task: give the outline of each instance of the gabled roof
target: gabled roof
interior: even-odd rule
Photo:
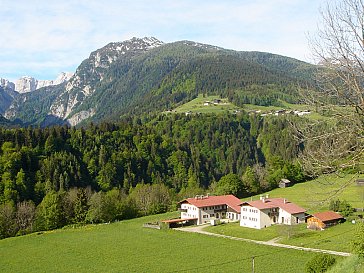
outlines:
[[[343,219],[343,216],[338,213],[337,213],[333,211],[326,211],[324,212],[320,212],[313,214],[314,217],[322,221],[323,222],[335,220]]]
[[[291,181],[287,179],[284,178],[280,180],[280,183],[291,183]]]
[[[293,203],[288,201],[287,199],[281,198],[269,198],[267,199],[262,200],[248,201],[241,204],[244,205],[248,205],[256,208],[260,210],[264,209],[275,208],[280,208],[291,214],[294,214],[306,212],[306,210]]]
[[[239,199],[233,195],[223,195],[219,196],[206,196],[195,198],[188,198],[180,202],[180,204],[184,203],[188,203],[195,206],[199,208],[211,206],[223,205],[227,205],[228,206],[237,212],[240,213],[240,206],[238,206],[242,203],[240,199]]]

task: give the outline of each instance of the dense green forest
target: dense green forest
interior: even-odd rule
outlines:
[[[175,209],[175,204],[183,198],[193,196],[198,193],[235,194],[241,197],[258,193],[276,187],[279,180],[284,177],[300,183],[304,178],[301,169],[296,162],[297,153],[302,149],[294,139],[286,117],[275,117],[265,118],[243,114],[235,115],[226,113],[221,115],[160,115],[142,119],[138,118],[130,118],[116,124],[109,123],[91,124],[85,128],[73,128],[65,127],[0,129],[0,237],[6,237],[38,230],[51,229],[71,224],[104,222],[125,219]]]

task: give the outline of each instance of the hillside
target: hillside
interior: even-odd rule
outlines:
[[[5,112],[10,106],[13,101],[18,95],[18,93],[14,91],[9,88],[4,86],[0,86],[0,114],[2,114],[2,116]]]
[[[311,213],[323,210],[327,210],[331,199],[338,199],[348,201],[354,208],[360,208],[364,207],[364,190],[356,185],[356,175],[345,175],[340,177],[335,175],[323,175],[316,179],[303,183],[299,183],[287,188],[277,188],[266,193],[271,197],[283,197],[306,208],[310,214]],[[259,195],[252,197],[254,199],[258,199]]]
[[[111,43],[91,53],[88,59],[84,60],[77,69],[73,77],[65,84],[43,88],[31,93],[23,94],[8,107],[5,117],[12,119],[20,118],[25,124],[40,124],[44,125],[65,123],[76,125],[86,121],[119,120],[120,116],[141,115],[163,111],[174,108],[196,97],[199,93],[228,97],[229,101],[239,106],[243,103],[252,103],[262,105],[275,105],[279,98],[289,102],[299,102],[299,97],[295,87],[298,82],[310,82],[316,67],[291,58],[267,53],[255,52],[239,52],[188,41],[183,41],[165,44],[154,38],[133,39],[118,43]]]
[[[143,228],[142,223],[165,219],[175,216],[175,213],[170,214],[152,216],[109,224],[91,225],[48,232],[41,232],[21,237],[10,238],[0,241],[0,250],[2,254],[0,266],[0,272],[22,272],[26,271],[35,272],[91,272],[190,272],[249,272],[251,268],[251,257],[255,256],[256,272],[303,272],[303,265],[315,255],[314,253],[268,247],[263,247],[249,243],[171,230],[159,230]]]

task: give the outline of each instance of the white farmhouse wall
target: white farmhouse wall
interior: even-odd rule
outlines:
[[[193,205],[187,203],[181,204],[181,210],[186,210],[186,212],[181,211],[181,219],[196,218],[198,219],[197,222],[198,225],[206,223],[210,223],[211,218],[215,218],[220,219],[225,217],[225,212],[220,211],[216,212],[215,213],[215,208],[216,210],[220,210],[227,207],[225,205],[209,206],[199,208]]]
[[[280,208],[279,211],[278,223],[280,224],[291,225],[292,219],[291,214]]]
[[[262,209],[260,210],[254,207],[247,205],[243,205],[241,208],[240,226],[259,229],[271,226],[272,224],[279,223],[277,224],[293,225],[305,222],[305,213],[303,212],[292,215],[288,212],[280,208],[276,208]]]
[[[300,223],[304,223],[305,221],[305,213],[298,213],[293,215],[287,212],[282,209],[280,209],[279,212],[279,216],[278,223],[283,224],[290,225],[294,225]]]
[[[260,211],[257,209],[253,207],[249,206],[242,206],[241,211],[240,226],[246,227],[259,229],[261,228],[260,223]]]

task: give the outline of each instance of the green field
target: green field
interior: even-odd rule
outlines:
[[[322,176],[317,179],[303,183],[295,184],[294,186],[286,188],[278,188],[266,193],[271,197],[280,197],[285,198],[305,208],[310,213],[312,213],[328,209],[328,206],[331,199],[340,199],[341,201],[346,200],[355,208],[360,208],[364,207],[364,187],[358,187],[356,184],[356,176],[350,175],[345,175],[341,177],[334,175],[325,175],[327,176]],[[259,200],[259,195],[251,197],[254,200]],[[250,200],[251,198],[248,198],[244,200]]]
[[[207,101],[212,102],[216,99],[220,99],[220,97],[218,96],[208,96],[204,97],[201,93],[198,97],[180,106],[173,110],[177,113],[184,113],[188,112],[197,113],[218,113],[225,112],[227,111],[232,112],[236,110],[240,110],[240,108],[229,102],[227,98],[222,98],[220,103],[219,104],[215,104],[211,103],[210,105],[206,106],[203,104]]]
[[[263,241],[268,241],[274,239],[278,243],[306,247],[346,252],[351,252],[350,240],[352,240],[355,229],[355,225],[349,222],[344,223],[327,229],[323,231],[318,231],[307,229],[306,224],[301,224],[296,226],[276,225],[260,230],[241,227],[238,222],[236,223],[232,223],[205,227],[206,231],[237,237]]]
[[[348,222],[335,226],[323,231],[315,231],[307,229],[305,224],[290,227],[278,225],[272,226],[266,229],[258,230],[240,227],[238,223],[231,223],[207,228],[208,231],[232,236],[257,240],[266,241],[279,237],[279,243],[301,246],[331,250],[347,252],[350,252],[350,243],[356,226],[349,221]],[[308,213],[314,213],[319,211],[328,210],[329,200],[334,199],[347,200],[354,208],[362,208],[364,205],[364,187],[358,187],[356,184],[356,176],[348,175],[340,177],[333,175],[327,175],[311,181],[300,183],[288,188],[278,188],[266,193],[271,197],[278,197],[287,198],[288,200],[297,204],[308,210]],[[259,200],[259,195],[244,200]]]
[[[304,264],[316,254],[302,251],[270,247],[244,242],[172,230],[159,230],[143,228],[142,224],[148,222],[175,217],[179,214],[175,212],[162,215],[157,215],[109,224],[92,225],[76,228],[70,228],[5,239],[0,241],[0,272],[208,272],[251,272],[251,257],[255,256],[256,272],[304,272]],[[208,228],[210,231],[238,237],[267,241],[281,236],[280,243],[341,251],[349,251],[351,238],[354,225],[348,222],[323,231],[315,231],[307,230],[303,224],[295,227],[275,226],[262,230],[256,230],[240,227],[238,223],[227,224]],[[320,202],[333,195],[357,205],[361,205],[361,196],[353,180],[348,176],[341,178],[326,176],[314,181],[298,184],[292,187],[283,189],[277,189],[270,192],[270,197],[285,197],[314,212],[325,208],[328,202]],[[338,191],[343,183],[349,185]]]
[[[302,251],[269,247],[221,238],[217,238],[199,234],[194,234],[171,230],[159,230],[143,228],[142,224],[146,222],[173,217],[175,213],[146,217],[111,224],[91,225],[75,229],[71,228],[0,240],[0,272],[7,272],[251,272],[251,257],[255,256],[255,266],[256,272],[304,272],[304,264],[316,254]]]
[[[320,115],[322,114],[318,113],[313,105],[301,104],[291,104],[284,101],[280,101],[281,106],[262,106],[250,104],[246,104],[242,107],[238,107],[235,105],[229,102],[227,98],[221,98],[217,95],[213,96],[213,95],[204,97],[201,93],[198,97],[174,109],[172,113],[222,113],[227,111],[233,113],[243,110],[247,112],[251,112],[260,111],[261,114],[265,114],[273,112],[281,109],[288,110],[296,110],[301,111],[310,110],[311,114],[303,116],[311,120],[329,120],[331,117]],[[336,112],[344,111],[348,111],[348,109],[353,109],[348,107],[334,106]],[[203,104],[208,101],[213,103],[214,99],[221,99],[221,103],[217,104],[212,103],[208,105]]]
[[[180,106],[173,110],[174,113],[189,113],[187,112],[196,113],[222,113],[227,111],[232,113],[243,110],[247,112],[256,111],[260,110],[262,114],[282,109],[291,110],[299,110],[301,111],[306,110],[310,110],[312,114],[305,116],[311,119],[322,119],[323,117],[319,114],[315,112],[313,107],[311,106],[300,104],[291,104],[281,101],[282,107],[272,106],[263,106],[248,104],[246,104],[241,108],[229,102],[227,98],[221,98],[218,96],[212,96],[214,95],[204,97],[201,93],[198,97]],[[212,103],[208,105],[204,105],[205,102],[213,102],[215,98],[216,99],[221,99],[221,103],[217,104]]]

